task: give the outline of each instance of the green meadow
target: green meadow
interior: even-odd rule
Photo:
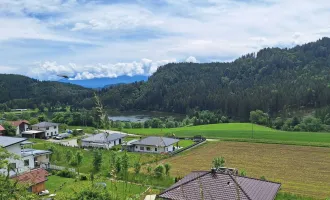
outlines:
[[[176,128],[165,129],[157,128],[127,129],[123,129],[124,132],[141,135],[162,135],[175,134],[175,136],[184,137],[189,137],[197,135],[201,135],[207,138],[240,141],[254,142],[271,143],[295,144],[300,145],[323,146],[330,147],[330,133],[312,132],[291,132],[276,130],[270,128],[249,123],[228,123],[224,124],[216,124],[195,126],[191,126]]]

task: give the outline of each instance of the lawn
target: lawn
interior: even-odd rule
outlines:
[[[80,180],[75,181],[74,179],[70,178],[65,178],[53,175],[48,177],[48,181],[46,183],[46,189],[50,191],[51,194],[56,192],[56,199],[66,199],[67,195],[71,195],[75,193],[73,192],[79,192],[89,187],[91,187],[91,182],[89,181],[78,181]],[[125,199],[125,194],[126,192],[126,197],[131,197],[137,194],[141,194],[146,191],[147,187],[135,184],[129,184],[128,182],[127,187],[124,182],[117,182],[111,181],[107,179],[98,179],[93,181],[95,182],[93,183],[103,182],[101,183],[106,183],[107,187],[107,188],[111,193],[114,199]]]
[[[57,151],[59,152],[59,156],[52,155],[52,164],[67,167],[71,167],[69,163],[65,159],[67,151],[71,151],[74,156],[78,150],[83,153],[83,160],[80,168],[80,172],[85,173],[90,173],[93,167],[93,153],[91,150],[87,150],[71,147],[62,146],[43,140],[34,139],[33,141],[35,142],[34,147],[36,149],[49,149],[51,145],[55,146]],[[128,152],[130,166],[133,166],[134,163],[139,161],[142,164],[155,161],[155,160],[159,160],[166,157],[166,155],[154,154],[144,154],[138,153]],[[101,170],[103,172],[107,172],[109,167],[110,159],[110,150],[100,149],[102,156],[103,160]],[[125,152],[117,152],[117,156],[122,156]]]
[[[146,135],[165,135],[173,132],[177,136],[186,137],[190,137],[196,135],[201,135],[207,138],[219,138],[227,140],[236,140],[256,142],[271,143],[276,143],[295,144],[302,145],[321,146],[325,146],[330,147],[330,133],[310,132],[289,132],[276,130],[266,127],[257,125],[253,125],[253,140],[252,137],[252,124],[248,123],[229,123],[225,124],[216,124],[196,126],[192,126],[176,128],[166,129],[154,129],[150,128],[144,129],[124,129],[124,132],[135,134]]]
[[[160,161],[163,163],[169,163],[172,165],[171,174],[174,176],[184,176],[195,170],[210,170],[211,166],[212,158],[223,156],[226,161],[226,166],[236,168],[246,171],[248,176],[259,178],[264,175],[267,180],[275,181],[282,183],[282,192],[288,192],[299,195],[310,196],[316,198],[326,198],[330,197],[330,148],[299,146],[290,145],[270,144],[231,142],[207,142],[206,144],[173,157]]]

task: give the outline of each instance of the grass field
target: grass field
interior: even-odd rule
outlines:
[[[75,155],[77,151],[79,151],[83,153],[83,160],[80,168],[80,172],[85,173],[90,173],[93,167],[93,152],[90,150],[85,150],[77,148],[71,147],[67,147],[58,145],[48,142],[44,140],[40,140],[34,139],[33,142],[35,142],[34,147],[36,149],[49,149],[51,145],[54,145],[56,148],[60,153],[59,159],[55,158],[57,156],[53,155],[53,158],[57,159],[52,161],[52,164],[58,165],[66,167],[71,167],[69,163],[65,160],[65,156],[67,151],[71,151]],[[165,157],[165,155],[155,154],[144,154],[134,153],[128,152],[129,160],[131,167],[136,162],[144,163],[151,162],[157,160],[159,160]],[[102,157],[103,159],[101,171],[105,172],[109,170],[108,167],[109,167],[110,159],[110,150],[99,149],[102,153]],[[123,156],[124,152],[117,152],[118,157],[119,156]]]
[[[165,135],[169,133],[173,133],[177,136],[186,137],[197,135],[202,135],[207,138],[220,138],[228,140],[236,139],[240,139],[242,141],[263,142],[266,143],[279,143],[294,144],[303,145],[322,146],[326,146],[330,147],[330,133],[308,132],[289,132],[276,130],[266,127],[257,125],[253,125],[253,140],[252,137],[252,124],[248,123],[229,123],[227,124],[216,124],[184,127],[168,129],[124,129],[124,132],[143,135]]]
[[[89,187],[91,187],[91,182],[89,181],[75,181],[74,179],[70,178],[65,178],[53,175],[48,177],[48,181],[46,183],[46,189],[49,190],[51,194],[56,192],[56,199],[66,199],[68,194],[72,196],[75,192],[79,192]],[[112,195],[113,199],[124,199],[126,193],[127,197],[131,197],[137,194],[142,194],[147,188],[147,187],[139,185],[133,184],[128,184],[126,188],[126,186],[124,182],[116,182],[104,179],[102,180],[94,180],[94,183],[102,182],[107,184],[107,190],[109,190]]]
[[[196,170],[210,170],[212,159],[216,157],[223,156],[226,161],[226,166],[246,170],[248,176],[259,178],[264,175],[268,180],[282,182],[282,191],[317,198],[326,198],[330,197],[330,148],[298,146],[273,144],[245,143],[237,142],[209,142],[196,148],[173,157],[166,159],[160,162],[172,164],[171,174],[174,176],[185,176],[190,172]]]

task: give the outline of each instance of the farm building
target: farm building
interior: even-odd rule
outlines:
[[[151,136],[129,143],[128,142],[127,149],[128,151],[141,152],[160,153],[166,153],[170,152],[175,151],[178,146],[178,144],[179,140],[177,139],[162,137],[155,136]]]
[[[59,130],[59,124],[55,123],[47,122],[42,122],[34,125],[32,125],[32,129],[35,130],[44,131],[45,133],[45,137],[47,138],[55,136],[57,136],[59,133],[58,128]]]
[[[123,140],[123,138],[127,136],[128,135],[116,132],[104,132],[106,133],[101,133],[93,135],[84,139],[82,139],[82,144],[80,144],[84,147],[94,147],[110,149],[112,147],[116,145],[122,144]]]
[[[14,179],[18,181],[19,183],[26,184],[29,186],[29,191],[37,194],[45,190],[45,183],[47,180],[48,173],[45,169],[39,168],[29,171],[28,171],[13,178]]]
[[[200,200],[227,199],[257,200],[274,200],[280,188],[281,184],[279,183],[264,181],[256,179],[234,175],[224,172],[215,171],[199,171],[193,172],[189,174],[185,177],[157,196],[160,198],[169,200],[188,199]]]

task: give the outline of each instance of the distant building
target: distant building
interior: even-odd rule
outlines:
[[[17,121],[8,121],[8,124],[9,122],[12,126],[16,127],[16,134],[17,136],[21,136],[21,133],[25,131],[29,130],[29,122],[26,120],[21,120]]]
[[[45,190],[45,183],[47,180],[48,173],[45,169],[39,168],[29,171],[28,171],[13,178],[14,179],[18,181],[19,183],[26,184],[29,186],[29,191],[37,194]]]
[[[178,143],[179,141],[180,140],[171,138],[154,136],[150,136],[130,143],[128,148],[130,151],[139,152],[159,153],[166,153],[174,151],[178,148]]]
[[[107,133],[102,133],[96,134],[81,140],[82,142],[81,146],[84,147],[93,147],[104,148],[109,149],[116,145],[122,144],[123,140],[123,138],[127,136],[128,135],[116,132],[111,132]]]
[[[0,136],[5,134],[5,128],[4,127],[0,125]]]
[[[59,133],[59,124],[55,123],[47,122],[43,122],[33,125],[32,126],[32,130],[37,130],[45,132],[45,137],[48,138],[55,136],[57,136]]]
[[[216,171],[197,171],[189,174],[185,177],[158,195],[158,197],[163,199],[170,200],[179,200],[184,199],[203,200],[226,199],[230,200],[234,199],[249,200],[274,200],[282,184],[273,182],[266,181],[245,177],[238,176]]]

